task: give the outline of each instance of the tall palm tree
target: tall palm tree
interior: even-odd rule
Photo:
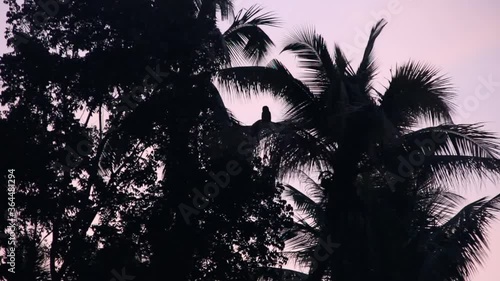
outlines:
[[[487,178],[500,175],[500,161],[498,157],[498,146],[491,134],[482,130],[481,125],[455,125],[452,120],[453,106],[451,99],[454,95],[449,79],[441,75],[433,68],[425,64],[409,61],[396,69],[383,93],[378,91],[372,86],[376,71],[372,51],[376,40],[386,23],[382,19],[373,27],[361,62],[357,70],[353,69],[340,48],[336,45],[332,56],[323,38],[313,30],[305,30],[293,35],[283,50],[295,54],[305,74],[302,80],[295,78],[280,61],[274,60],[266,66],[236,67],[219,71],[219,81],[232,92],[250,95],[256,92],[267,92],[286,102],[289,108],[285,115],[284,129],[271,136],[270,152],[283,174],[294,173],[302,167],[309,168],[315,166],[333,173],[332,182],[327,188],[326,217],[326,233],[342,245],[332,256],[330,267],[322,261],[309,276],[309,280],[320,280],[328,268],[333,269],[336,280],[360,280],[364,278],[358,268],[370,263],[361,253],[364,247],[361,235],[366,229],[363,190],[355,184],[358,177],[367,172],[377,173],[390,182],[393,190],[405,189],[409,181],[417,188],[441,186],[451,189],[458,179]],[[418,161],[412,161],[406,171],[401,168],[410,157],[420,156]],[[424,120],[431,125],[423,129],[416,129]]]

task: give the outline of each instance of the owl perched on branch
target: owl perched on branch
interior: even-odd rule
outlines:
[[[261,119],[261,120],[256,121],[251,127],[251,128],[250,132],[251,136],[257,136],[259,131],[262,130],[264,124],[269,124],[271,121],[271,114],[269,110],[268,106],[263,106],[262,110]]]
[[[269,110],[268,106],[263,106],[262,111],[262,113],[261,118],[262,122],[267,122],[265,123],[271,122],[271,114]]]

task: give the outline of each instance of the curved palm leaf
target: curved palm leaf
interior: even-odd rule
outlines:
[[[314,96],[304,84],[299,80],[295,79],[285,66],[277,60],[273,60],[265,67],[260,66],[244,67],[237,67],[219,70],[217,74],[218,78],[218,82],[230,92],[243,93],[250,99],[252,92],[258,94],[262,92],[271,94],[278,98],[283,100],[289,104],[293,105],[297,105],[314,101]]]
[[[279,132],[272,135],[265,140],[267,148],[269,154],[273,156],[272,160],[275,166],[280,167],[280,173],[283,177],[291,172],[301,169],[305,171],[310,171],[314,168],[322,169],[326,169],[331,161],[328,157],[332,156],[332,152],[337,148],[332,144],[324,139],[316,132],[302,128],[292,123],[287,123]]]
[[[477,265],[481,265],[485,258],[487,246],[486,230],[495,218],[494,214],[500,212],[500,194],[491,199],[483,198],[471,203],[462,209],[446,223],[434,230],[427,244],[430,252],[425,259],[420,274],[420,280],[466,280],[476,270]]]
[[[341,49],[339,45],[336,44],[334,50],[334,54],[335,68],[337,71],[337,76],[343,77],[347,76],[348,77],[353,77],[356,73],[353,69],[344,53]]]
[[[407,128],[416,125],[419,119],[424,118],[434,123],[439,122],[453,123],[451,115],[454,106],[450,100],[454,95],[449,83],[449,79],[442,76],[438,76],[438,71],[431,67],[426,65],[414,62],[409,62],[398,68],[392,78],[390,84],[385,93],[382,97],[380,105],[395,128]]]
[[[324,220],[323,216],[324,211],[323,207],[320,203],[316,202],[308,196],[297,189],[290,185],[284,185],[285,189],[285,195],[291,197],[297,209],[305,215],[304,219],[313,219],[315,222],[315,224],[322,223]]]
[[[226,44],[228,51],[232,58],[242,61],[246,58],[254,63],[259,63],[266,56],[270,49],[274,44],[270,37],[262,30],[262,26],[278,27],[280,22],[276,16],[272,13],[261,13],[263,9],[255,4],[245,11],[241,10],[236,16],[232,24],[222,35]]]
[[[335,77],[335,68],[330,54],[327,48],[325,40],[321,35],[317,34],[313,28],[307,29],[299,30],[294,34],[292,34],[282,52],[289,51],[293,52],[299,58],[299,64],[305,72],[303,79],[305,85],[313,92],[319,93],[325,91],[329,86],[331,79]]]
[[[420,150],[425,154],[438,155],[474,156],[481,157],[498,158],[500,155],[500,146],[496,140],[495,134],[482,130],[482,124],[458,124],[456,125],[441,125],[432,127],[428,127],[423,129],[405,134],[402,139],[404,145],[409,151]]]
[[[320,234],[321,236],[321,231],[320,226],[315,224],[314,222],[310,223],[305,219],[299,217],[291,229],[290,234],[290,238],[286,241],[287,247],[291,248],[296,251],[300,251],[317,245]]]
[[[306,173],[302,171],[299,171],[298,174],[299,179],[304,185],[305,190],[309,197],[316,202],[320,203],[318,204],[323,204],[325,199],[325,189],[321,184],[317,182],[313,179]],[[322,176],[325,174],[321,174],[319,179],[321,180]]]
[[[416,165],[418,182],[424,183],[428,182],[443,184],[451,187],[458,183],[472,183],[476,180],[487,179],[493,182],[500,176],[500,159],[471,156],[458,156],[439,155],[426,157],[424,162],[421,166]]]
[[[465,199],[465,198],[457,194],[436,189],[437,190],[430,190],[423,194],[419,200],[417,198],[416,203],[422,206],[421,208],[427,215],[427,222],[432,222],[430,226],[434,226],[439,225],[450,219],[455,214],[458,207]],[[430,225],[421,225],[424,227],[428,227]]]
[[[265,67],[256,66],[254,67],[236,67],[228,69],[223,69],[218,72],[218,82],[231,93],[242,93],[249,97],[253,94],[266,93],[270,94],[289,105],[284,117],[289,120],[311,127],[315,127],[313,119],[321,120],[321,113],[318,101],[311,91],[299,80],[294,78],[285,66],[277,60],[273,60]]]

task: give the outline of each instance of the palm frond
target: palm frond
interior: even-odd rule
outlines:
[[[416,201],[416,205],[420,205],[422,210],[427,213],[428,217],[426,219],[428,223],[430,218],[435,225],[431,225],[433,227],[446,221],[456,214],[456,210],[461,203],[465,200],[465,198],[457,194],[450,192],[444,191],[438,188],[426,192],[422,195]],[[421,227],[427,227],[430,225],[421,225]],[[420,222],[424,222],[421,219]]]
[[[320,234],[320,230],[318,226],[311,224],[305,219],[300,218],[297,222],[296,221],[291,229],[293,234],[289,236],[291,237],[286,242],[288,248],[290,248],[299,251],[306,248],[316,245],[318,241]]]
[[[481,124],[459,124],[455,125],[442,125],[429,127],[406,134],[402,138],[404,145],[409,151],[413,151],[417,150],[426,155],[444,155],[471,156],[497,158],[500,156],[500,146],[494,134],[483,130]]]
[[[458,183],[473,183],[477,180],[487,179],[493,182],[497,181],[500,175],[500,159],[479,157],[475,156],[450,156],[435,155],[426,157],[421,165],[413,165],[419,182],[423,183],[428,182],[432,182],[436,184],[451,187],[455,186]]]
[[[359,84],[363,86],[365,91],[368,92],[371,90],[371,83],[370,83],[375,76],[376,68],[373,58],[372,52],[375,42],[375,41],[382,31],[386,25],[387,21],[383,19],[378,21],[372,29],[365,50],[362,60],[358,69],[356,73],[357,80]]]
[[[335,65],[337,72],[337,74],[341,75],[343,77],[348,76],[346,77],[350,77],[354,76],[355,72],[350,64],[350,63],[345,55],[339,45],[335,44],[334,57]]]
[[[217,9],[220,13],[223,20],[227,19],[234,14],[234,8],[233,1],[231,0],[216,0],[216,5]]]
[[[321,169],[325,169],[332,160],[328,158],[336,148],[332,143],[328,142],[322,137],[317,132],[305,129],[301,126],[291,122],[284,122],[284,124],[279,132],[266,139],[266,145],[268,154],[276,156],[271,158],[275,166],[280,167],[280,176],[283,177],[292,172],[299,170],[310,171],[314,168]]]
[[[324,210],[320,203],[314,201],[311,198],[294,187],[290,185],[284,185],[285,189],[285,196],[288,196],[292,198],[294,203],[297,208],[297,210],[301,212],[305,215],[305,219],[310,219],[315,220],[316,224],[324,222]]]
[[[365,86],[359,82],[355,72],[339,46],[335,44],[335,60],[338,77],[334,84],[338,84],[336,88],[340,90],[336,93],[331,101],[332,102],[337,104],[336,111],[344,110],[342,108],[349,108],[345,111],[353,110],[351,108],[359,108],[366,104],[370,101],[369,92],[365,90]]]
[[[421,269],[420,280],[464,280],[469,277],[476,271],[478,265],[481,265],[484,261],[488,247],[487,234],[487,229],[495,218],[495,213],[500,212],[500,194],[491,199],[483,198],[471,203],[458,212],[455,216],[434,231],[428,241],[428,254]]]
[[[289,51],[293,53],[298,57],[299,65],[305,72],[303,79],[304,83],[311,89],[311,91],[319,93],[324,91],[328,88],[332,78],[335,77],[334,64],[328,51],[324,38],[313,29],[309,27],[309,29],[298,30],[296,33],[291,35],[282,52]]]
[[[249,60],[253,63],[258,63],[262,61],[274,44],[270,37],[266,34],[262,28],[264,26],[276,27],[279,26],[280,20],[272,13],[261,13],[263,9],[255,4],[245,11],[239,11],[230,27],[222,34],[229,52],[232,58],[240,61]]]
[[[391,79],[390,84],[382,98],[381,102],[381,106],[388,118],[396,128],[407,128],[416,125],[419,119],[423,118],[436,124],[441,122],[452,123],[452,114],[454,106],[450,99],[454,96],[448,78],[438,75],[438,71],[430,66],[414,62],[409,62],[398,68]]]
[[[297,173],[299,181],[303,184],[307,195],[313,200],[316,202],[321,203],[325,200],[326,196],[325,195],[325,191],[324,187],[313,179],[308,174],[303,171],[298,171]]]
[[[313,94],[309,90],[302,82],[294,78],[288,70],[278,60],[273,60],[265,67],[260,66],[244,67],[236,67],[220,70],[218,73],[218,81],[228,92],[242,94],[246,97],[250,98],[252,93],[259,94],[268,93],[279,99],[280,99],[293,106],[314,103],[315,99]]]

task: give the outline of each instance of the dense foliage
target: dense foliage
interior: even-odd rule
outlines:
[[[283,200],[273,172],[249,151],[240,151],[246,139],[243,133],[227,133],[240,126],[226,109],[211,79],[216,70],[230,65],[232,57],[260,59],[272,44],[259,25],[275,25],[275,17],[254,7],[232,18],[231,3],[220,1],[138,1],[96,1],[57,3],[57,9],[43,25],[36,21],[40,7],[32,1],[19,6],[15,1],[8,1],[10,9],[8,16],[9,29],[7,36],[14,50],[1,57],[2,93],[0,102],[8,108],[1,120],[2,132],[8,143],[2,146],[2,170],[15,169],[17,210],[19,223],[16,274],[3,273],[10,280],[35,280],[46,276],[51,280],[110,280],[115,272],[132,275],[141,280],[162,280],[167,276],[174,280],[236,280],[251,273],[252,268],[276,265],[285,262],[281,253],[284,243],[281,233],[290,222],[290,209]],[[229,31],[221,32],[216,26],[216,14],[235,20]]]

